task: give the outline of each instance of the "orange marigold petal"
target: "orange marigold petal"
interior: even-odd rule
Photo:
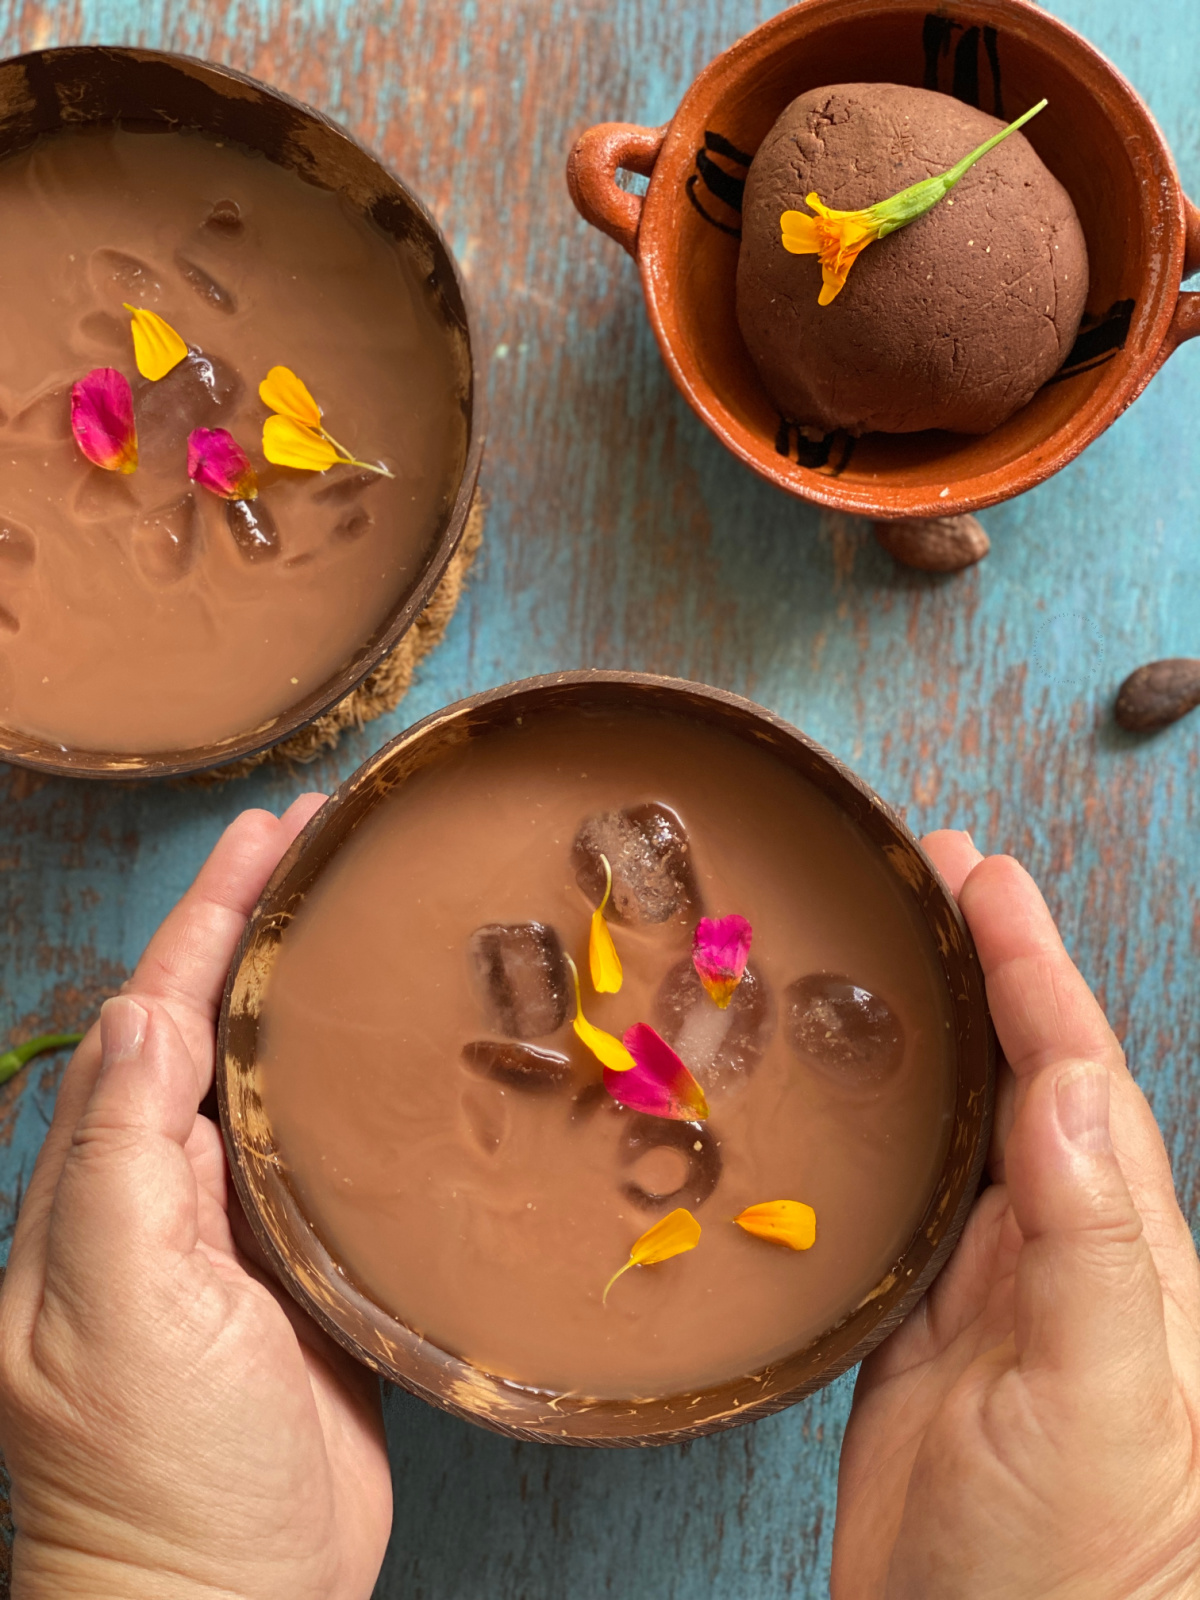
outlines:
[[[761,1239],[785,1245],[794,1250],[806,1250],[816,1242],[816,1217],[813,1208],[803,1203],[790,1200],[763,1202],[746,1208],[734,1220],[745,1231]]]
[[[677,1208],[641,1235],[631,1248],[628,1260],[610,1279],[603,1292],[602,1303],[606,1303],[609,1292],[617,1280],[632,1267],[657,1264],[696,1247],[701,1237],[701,1225],[686,1208]]]
[[[824,205],[814,192],[805,197],[815,216],[793,211],[782,213],[783,247],[793,254],[818,253],[822,268],[822,285],[818,299],[819,305],[828,305],[840,293],[852,265],[863,248],[879,236],[880,220],[872,209],[853,211],[839,211]]]

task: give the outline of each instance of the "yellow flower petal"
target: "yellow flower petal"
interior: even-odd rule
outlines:
[[[827,306],[836,299],[846,285],[846,280],[854,263],[854,257],[842,267],[828,267],[822,261],[821,268],[821,291],[816,299],[818,306]]]
[[[781,1200],[762,1203],[746,1208],[734,1220],[743,1229],[758,1238],[783,1244],[794,1250],[806,1250],[816,1242],[816,1216],[812,1207],[796,1201]]]
[[[825,206],[814,192],[805,197],[815,215],[808,218],[814,243],[811,247],[795,248],[784,237],[784,244],[793,254],[818,253],[822,269],[822,286],[818,299],[819,305],[827,305],[839,294],[859,253],[880,234],[882,225],[873,208],[858,211],[842,212]],[[783,216],[803,220],[805,214],[792,212]]]
[[[283,366],[274,366],[259,386],[260,397],[265,405],[274,412],[312,430],[320,430],[322,412],[315,400],[302,381],[289,369]]]
[[[840,250],[852,249],[859,250],[878,236],[882,223],[876,214],[876,208],[851,211],[840,211],[824,206],[815,193],[809,193],[805,201],[817,215],[812,219],[819,237],[833,240]]]
[[[591,1024],[583,1015],[578,971],[569,955],[567,961],[573,976],[576,998],[576,1014],[573,1025],[576,1035],[607,1069],[616,1072],[628,1072],[636,1066],[634,1058],[619,1039]]]
[[[606,876],[606,889],[600,905],[592,915],[589,942],[589,967],[593,986],[597,993],[618,993],[622,987],[623,969],[609,928],[603,914],[611,894],[612,874],[609,860],[602,854],[600,858],[604,865]]]
[[[822,270],[822,285],[817,304],[827,306],[838,296],[858,255],[866,245],[916,220],[940,201],[982,157],[1045,108],[1045,98],[1005,128],[991,137],[945,172],[920,181],[894,195],[867,208],[855,211],[839,211],[824,205],[814,192],[804,197],[814,216],[790,210],[780,216],[782,246],[792,254],[819,254]]]
[[[815,192],[810,192],[805,198],[806,203],[819,219],[827,219],[832,217],[849,215],[851,213],[840,213],[824,204]]]
[[[628,1260],[610,1279],[603,1292],[602,1303],[606,1304],[609,1292],[617,1280],[632,1267],[656,1264],[695,1248],[701,1237],[701,1225],[686,1208],[677,1208],[644,1233],[632,1246]]]
[[[124,308],[132,314],[131,327],[136,365],[140,374],[149,380],[158,381],[164,377],[187,356],[188,348],[181,336],[163,319],[154,312],[124,304]]]
[[[623,969],[609,928],[601,911],[597,910],[592,916],[589,944],[589,962],[593,986],[597,993],[616,993],[621,990],[623,979]]]
[[[783,247],[793,254],[816,254],[821,249],[816,218],[805,213],[791,210],[783,213],[780,218]]]
[[[583,1043],[589,1048],[606,1069],[616,1072],[624,1072],[632,1070],[636,1064],[633,1058],[619,1039],[589,1023],[581,1014],[577,1014],[574,1024],[574,1030]]]
[[[263,423],[263,451],[267,460],[274,464],[306,471],[323,472],[340,460],[334,447],[323,437],[289,417],[273,415]]]

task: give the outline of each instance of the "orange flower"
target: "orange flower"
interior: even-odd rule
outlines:
[[[938,203],[980,159],[1044,108],[1048,101],[1043,99],[1011,124],[988,139],[945,172],[920,181],[889,198],[857,211],[839,211],[825,206],[814,192],[806,195],[806,203],[815,215],[793,210],[785,211],[780,218],[783,249],[795,255],[817,254],[822,270],[822,284],[817,303],[825,307],[838,296],[858,255],[869,244],[914,221]]]
[[[857,257],[867,245],[882,236],[878,223],[871,215],[872,210],[844,212],[825,207],[814,192],[806,195],[806,202],[816,215],[812,216],[796,211],[785,211],[781,217],[782,244],[791,254],[817,254],[822,268],[823,281],[817,304],[827,306],[840,292]]]

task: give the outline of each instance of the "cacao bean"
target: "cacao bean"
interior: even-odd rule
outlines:
[[[1114,709],[1115,720],[1123,728],[1130,731],[1143,731],[1163,727],[1179,719],[1200,704],[1200,660],[1191,658],[1170,658],[1148,664],[1135,670],[1120,686]]]
[[[989,538],[978,520],[970,515],[874,522],[875,536],[880,545],[900,564],[926,571],[948,573],[962,570],[982,559],[990,550]]]

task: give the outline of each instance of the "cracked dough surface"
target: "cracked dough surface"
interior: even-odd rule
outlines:
[[[896,84],[847,84],[810,91],[792,102],[773,126],[751,164],[746,186],[737,285],[737,313],[741,331],[768,392],[786,418],[818,433],[909,432],[934,428],[967,433],[987,433],[1017,411],[1062,364],[1078,331],[1088,289],[1087,248],[1072,200],[1021,133],[1013,134],[967,173],[949,196],[912,224],[868,246],[857,259],[839,296],[827,308],[817,305],[822,273],[816,256],[791,256],[781,245],[779,217],[787,209],[807,210],[804,197],[814,190],[825,204],[842,211],[863,208],[946,169],[1004,125],[1000,120],[945,95]]]

